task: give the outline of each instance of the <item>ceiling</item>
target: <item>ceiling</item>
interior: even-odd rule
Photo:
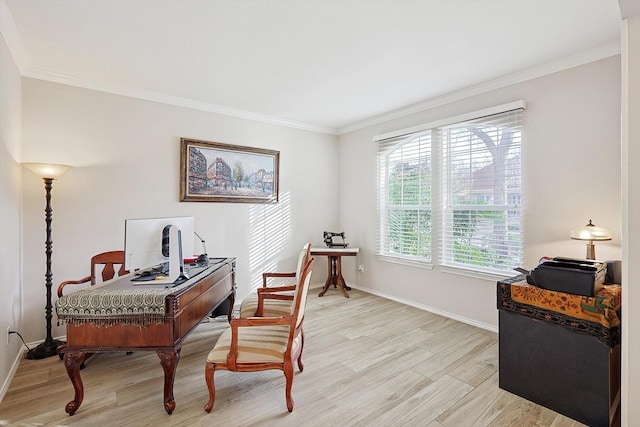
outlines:
[[[67,84],[328,133],[338,134],[419,109],[441,100],[472,93],[475,89],[509,83],[617,54],[620,50],[620,9],[616,0],[199,0],[0,0],[1,28],[22,75]]]

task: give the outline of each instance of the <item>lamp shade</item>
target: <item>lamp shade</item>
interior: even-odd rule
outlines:
[[[33,173],[42,178],[56,179],[65,173],[72,166],[57,164],[35,163],[23,163],[23,165],[33,172]]]
[[[598,241],[604,241],[611,240],[612,236],[610,230],[603,227],[599,227],[594,225],[590,219],[587,225],[581,227],[573,228],[570,235],[571,239],[579,240]]]

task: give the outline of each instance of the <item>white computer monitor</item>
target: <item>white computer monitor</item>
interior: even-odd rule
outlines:
[[[191,257],[194,253],[194,217],[190,216],[181,217],[125,219],[125,268],[129,271],[148,268],[171,260],[163,254],[163,231],[167,225],[171,225],[173,230],[180,229],[182,254],[183,258]]]

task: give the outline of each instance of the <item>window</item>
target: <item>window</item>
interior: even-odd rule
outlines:
[[[381,160],[380,196],[382,200],[381,207],[384,212],[381,216],[381,253],[388,255],[395,255],[427,261],[431,261],[431,211],[432,207],[431,186],[432,171],[431,164],[431,133],[427,132],[396,141],[390,141],[380,146],[383,153]]]
[[[379,233],[379,255],[397,259],[490,273],[504,273],[521,264],[522,253],[521,228],[521,152],[522,132],[520,123],[524,102],[518,102],[378,137]]]

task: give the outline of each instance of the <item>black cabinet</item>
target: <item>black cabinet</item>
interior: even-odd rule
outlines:
[[[592,427],[611,427],[620,425],[620,314],[621,288],[617,286],[607,286],[594,297],[580,296],[533,287],[527,284],[522,276],[498,282],[499,336],[499,387],[524,398]]]
[[[595,337],[573,332],[561,326],[547,323],[501,310],[499,314],[499,387],[592,427],[612,426],[619,422],[620,383],[620,344],[612,348],[598,341]]]

